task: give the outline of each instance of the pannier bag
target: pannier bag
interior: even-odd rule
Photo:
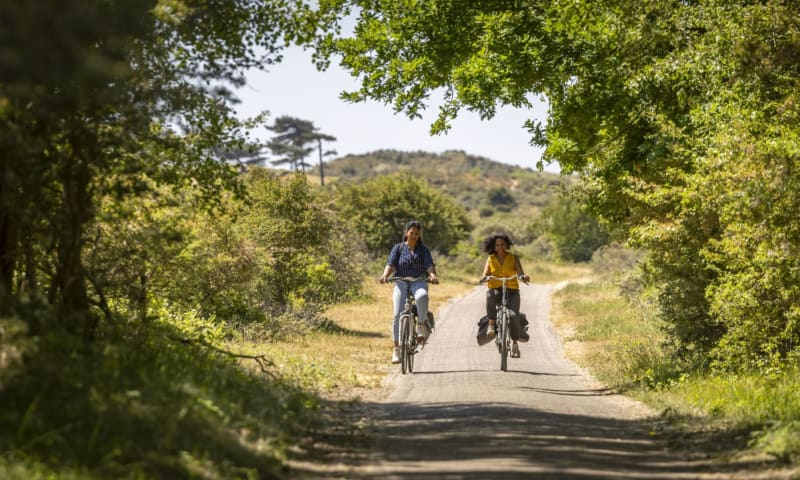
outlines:
[[[477,323],[478,327],[478,331],[476,336],[476,340],[480,347],[481,346],[493,341],[487,337],[486,332],[488,328],[488,317],[483,315]],[[517,315],[520,325],[520,335],[519,342],[528,342],[530,338],[528,331],[529,323],[524,313],[520,313]]]
[[[519,313],[518,315],[520,326],[520,338],[517,340],[520,342],[527,342],[531,339],[528,332],[529,322],[524,313]]]

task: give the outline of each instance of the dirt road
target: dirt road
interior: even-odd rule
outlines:
[[[415,361],[414,375],[393,374],[387,378],[389,393],[386,399],[370,406],[374,420],[373,435],[377,442],[367,458],[339,473],[341,478],[432,479],[489,479],[558,478],[597,479],[601,478],[672,479],[695,478],[747,478],[707,460],[689,460],[687,455],[668,452],[651,434],[652,423],[642,420],[651,413],[642,405],[605,389],[574,364],[564,358],[560,342],[549,321],[550,294],[555,287],[544,285],[522,285],[522,308],[530,322],[530,342],[521,344],[521,359],[509,359],[508,372],[501,372],[499,355],[493,342],[479,347],[476,341],[477,320],[484,312],[485,287],[478,287],[468,295],[439,309],[436,330]]]

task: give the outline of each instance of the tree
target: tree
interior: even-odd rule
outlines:
[[[507,212],[511,211],[516,204],[517,203],[510,191],[504,187],[491,187],[487,193],[488,207],[493,213],[494,209],[500,211]]]
[[[593,252],[608,243],[609,237],[608,233],[598,222],[595,218],[583,211],[582,206],[572,197],[567,193],[555,197],[550,204],[541,211],[540,225],[535,229],[543,232],[554,246],[556,257],[560,260],[575,262],[585,262],[591,260]]]
[[[330,135],[320,133],[316,133],[314,136],[317,142],[317,146],[319,157],[320,180],[320,184],[324,186],[324,166],[323,157],[326,156],[335,155],[337,152],[334,150],[328,150],[323,153],[322,144],[323,141],[334,141],[337,139]]]
[[[313,141],[312,135],[315,129],[312,122],[287,116],[282,116],[277,118],[272,126],[266,128],[276,134],[269,142],[268,147],[277,158],[271,162],[274,166],[288,164],[291,170],[295,171],[300,170],[305,171],[306,163],[305,158],[313,150],[307,145]]]
[[[321,184],[324,184],[324,177],[322,141],[336,141],[335,137],[322,133],[309,121],[287,116],[281,116],[276,119],[273,125],[266,128],[278,134],[267,144],[273,154],[279,157],[271,163],[275,165],[289,164],[291,170],[300,170],[305,171],[305,167],[309,166],[304,160],[313,150],[312,145],[316,146],[319,154],[320,174]],[[325,155],[331,153],[326,151]]]
[[[533,143],[546,146],[542,162],[558,161],[564,172],[582,174],[587,208],[635,245],[650,251],[643,270],[658,295],[662,317],[669,325],[678,353],[698,353],[702,364],[708,353],[735,364],[770,355],[788,356],[800,343],[796,307],[800,294],[800,271],[795,267],[800,236],[788,220],[798,216],[796,148],[800,122],[796,113],[800,19],[795,3],[772,0],[761,2],[731,1],[675,2],[670,0],[457,2],[440,0],[398,4],[385,0],[321,2],[320,16],[330,22],[355,10],[356,23],[351,36],[323,34],[317,43],[320,66],[337,54],[343,66],[362,81],[359,90],[343,94],[349,101],[375,99],[416,118],[433,92],[444,91],[444,104],[431,130],[442,132],[464,107],[491,119],[498,104],[526,107],[529,95],[545,95],[550,105],[546,126],[528,121]],[[767,205],[781,205],[778,212]]]
[[[239,147],[235,147],[228,149],[216,149],[217,154],[221,160],[236,165],[240,171],[245,171],[247,167],[256,165],[259,166],[263,165],[267,159],[263,154],[263,148],[254,145],[246,148]]]
[[[14,308],[23,298],[35,298],[53,306],[60,323],[87,338],[94,336],[97,320],[90,312],[90,301],[84,261],[86,227],[95,220],[98,199],[105,194],[124,196],[138,195],[148,183],[137,181],[142,176],[167,185],[195,184],[209,204],[224,189],[239,191],[234,170],[215,160],[215,149],[241,145],[241,130],[249,126],[235,119],[225,84],[241,84],[245,69],[273,64],[285,42],[297,39],[302,30],[296,20],[305,13],[293,0],[254,4],[224,0],[210,5],[203,1],[167,2],[140,0],[125,2],[60,2],[37,0],[26,2],[4,2],[0,8],[5,53],[0,60],[0,145],[3,161],[0,165],[0,300],[3,309]]]

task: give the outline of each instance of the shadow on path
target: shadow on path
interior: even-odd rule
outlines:
[[[311,455],[325,455],[339,465],[333,470],[306,463],[296,465],[296,473],[311,478],[330,479],[334,478],[451,479],[609,479],[616,478],[637,479],[730,478],[727,474],[761,466],[756,462],[724,466],[705,460],[691,460],[688,452],[667,451],[664,443],[655,441],[648,421],[633,421],[554,413],[504,404],[418,404],[383,403],[366,405],[375,422],[360,436],[353,437],[353,432],[329,433],[327,445]]]
[[[436,375],[458,373],[491,372],[501,375],[504,373],[498,371],[496,368],[490,368],[476,369],[452,370],[415,370],[414,375],[422,376],[427,375]],[[570,373],[554,373],[530,371],[514,370],[509,369],[506,373],[516,373],[537,376],[573,377],[580,377],[580,374]]]

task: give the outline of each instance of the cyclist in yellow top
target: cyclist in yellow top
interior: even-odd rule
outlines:
[[[522,266],[517,256],[507,250],[513,245],[510,239],[506,234],[495,234],[486,238],[483,243],[483,251],[489,255],[484,266],[483,276],[492,276],[501,277],[518,276],[527,284],[529,280],[529,276],[525,274]],[[519,283],[514,279],[507,282],[507,306],[514,312],[514,316],[510,319],[510,335],[513,341],[511,356],[516,358],[520,356],[519,346],[517,342],[520,336],[520,324],[518,315],[520,307]],[[495,280],[491,280],[487,283],[488,288],[486,300],[486,313],[489,320],[489,325],[487,331],[487,336],[492,339],[496,333],[495,322],[497,314],[497,306],[502,304],[502,282]]]

